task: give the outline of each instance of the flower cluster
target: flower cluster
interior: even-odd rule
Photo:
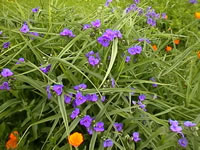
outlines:
[[[152,26],[156,26],[156,19],[159,19],[160,18],[160,14],[156,13],[155,10],[150,7],[149,8],[148,6],[146,15],[147,19],[147,24],[151,25]]]
[[[126,8],[125,11],[127,13],[131,12],[132,10],[133,12],[137,12],[139,15],[143,14],[144,10],[141,8],[140,7],[137,7],[137,5],[136,4],[137,4],[137,2],[136,2],[136,4],[131,4],[129,7]],[[139,3],[139,0],[138,3]],[[137,0],[136,0],[137,1]]]
[[[178,140],[178,144],[183,147],[185,147],[183,148],[187,147],[188,143],[188,141],[185,137],[182,131],[183,129],[180,125],[179,127],[179,122],[175,120],[171,120],[170,118],[169,122],[170,126],[170,130],[173,132],[175,132],[181,135],[182,137],[182,138]],[[196,123],[194,123],[190,121],[186,121],[183,123],[185,127],[192,127],[196,126]]]
[[[100,43],[102,46],[107,47],[109,46],[111,41],[115,39],[113,38],[122,38],[122,35],[120,31],[118,30],[107,29],[103,34],[102,36],[97,39],[98,43]]]
[[[95,53],[92,51],[89,52],[85,55],[87,58],[90,65],[95,66],[99,64],[101,59],[100,58],[99,53]]]
[[[141,93],[138,97],[138,102],[134,101],[132,101],[132,104],[136,105],[137,103],[141,109],[145,111],[146,111],[146,106],[147,105],[143,104],[143,102],[146,98],[146,95],[142,94]]]

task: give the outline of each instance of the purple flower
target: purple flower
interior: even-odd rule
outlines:
[[[146,105],[144,104],[140,101],[138,103],[139,107],[145,111],[146,111]]]
[[[50,71],[51,67],[50,63],[48,66],[40,68],[41,71],[46,74]]]
[[[104,141],[103,146],[106,147],[112,147],[113,145],[113,141],[110,139],[108,139]]]
[[[114,78],[111,78],[111,84],[112,88],[115,88],[115,82]]]
[[[147,97],[143,94],[140,94],[138,98],[139,98],[140,101],[144,101],[146,98]]]
[[[121,123],[114,123],[114,126],[116,130],[120,132],[122,130],[123,126],[123,124]]]
[[[131,58],[130,56],[126,56],[125,61],[125,62],[129,63],[127,62],[130,62]]]
[[[35,32],[28,32],[32,35],[35,36],[39,36],[39,33]]]
[[[0,86],[0,90],[10,90],[10,87],[8,82],[3,82]]]
[[[60,32],[60,35],[63,36],[75,37],[75,36],[72,31],[66,28],[65,29],[64,28],[62,32]]]
[[[7,68],[4,68],[1,73],[2,76],[4,77],[8,77],[13,75],[13,71],[12,73],[11,70]]]
[[[53,91],[56,92],[56,93],[59,97],[62,93],[63,89],[64,86],[60,84],[55,85],[53,87]]]
[[[162,19],[166,19],[167,16],[166,13],[162,13]]]
[[[91,22],[92,26],[95,28],[99,28],[101,24],[100,20],[98,19],[96,20]]]
[[[86,30],[92,27],[91,26],[90,24],[84,24],[83,26],[83,30]]]
[[[91,51],[85,54],[85,55],[88,59],[89,57],[90,56],[95,55],[94,51]]]
[[[170,129],[172,132],[181,133],[182,129],[182,127],[180,126],[175,125],[171,125],[170,128]]]
[[[102,96],[101,101],[104,102],[106,98],[105,96]]]
[[[39,11],[39,7],[35,8],[34,9],[33,7],[32,12],[35,13]]]
[[[178,140],[178,144],[182,147],[186,148],[188,144],[188,142],[186,138],[182,138]]]
[[[189,0],[189,3],[194,4],[198,3],[197,2],[197,0]]]
[[[2,46],[4,49],[9,47],[10,46],[10,42],[6,42],[2,44],[4,45]]]
[[[88,115],[84,116],[80,121],[80,124],[86,127],[87,128],[89,128],[91,125],[93,119]]]
[[[3,32],[4,31],[0,31],[0,36]]]
[[[139,8],[135,5],[137,4],[131,4],[127,9],[126,7],[126,11],[125,9],[126,13],[128,13],[133,10],[134,11],[138,9]]]
[[[169,121],[170,125],[177,126],[178,126],[179,123],[177,122],[179,121],[173,120],[170,119]]]
[[[19,58],[17,63],[15,64],[20,64],[20,62],[24,62],[25,61],[24,58]]]
[[[102,36],[97,39],[98,43],[99,43],[104,47],[108,47],[110,44],[110,38],[109,38],[105,36]]]
[[[136,101],[132,101],[132,104],[135,105],[137,104]]]
[[[76,106],[78,106],[86,102],[86,100],[87,100],[85,96],[83,96],[81,92],[77,92],[75,96],[75,102]]]
[[[88,101],[96,102],[98,99],[98,95],[96,94],[89,94],[86,96]]]
[[[52,96],[51,93],[49,84],[46,88],[47,95],[48,99],[51,99]]]
[[[93,129],[91,128],[87,128],[87,131],[89,135],[92,135],[93,133]]]
[[[100,60],[99,58],[95,58],[94,56],[89,56],[88,61],[90,65],[95,66],[99,64]]]
[[[139,133],[138,132],[134,132],[132,135],[133,140],[136,142],[140,141],[142,139],[139,137]]]
[[[151,81],[156,82],[155,78],[151,77],[153,78],[150,78]],[[152,84],[153,87],[157,87],[158,85],[154,83],[155,84]]]
[[[196,126],[196,123],[192,123],[191,121],[185,121],[184,124],[185,127],[192,127]]]
[[[104,130],[104,123],[102,122],[97,122],[94,127],[94,130],[97,132],[103,132]]]
[[[21,28],[20,31],[21,32],[25,33],[29,32],[29,28],[27,24],[28,23],[24,23]]]
[[[72,112],[70,116],[71,119],[75,119],[79,114],[80,113],[80,109],[79,108],[75,108]]]
[[[134,0],[134,1],[137,5],[140,1],[141,0]]]
[[[70,104],[73,94],[71,93],[68,95],[64,95],[64,100],[66,104]]]
[[[74,90],[79,91],[81,88],[82,90],[87,88],[87,85],[83,83],[75,86],[74,85]]]
[[[107,0],[105,4],[106,7],[110,6],[109,5],[112,1],[113,0]]]
[[[134,46],[128,49],[128,53],[132,55],[140,54],[142,50],[142,47],[140,46]]]

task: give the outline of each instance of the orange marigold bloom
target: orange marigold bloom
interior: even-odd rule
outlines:
[[[177,39],[173,41],[175,42],[174,43],[177,45],[181,42],[179,41],[181,40]]]
[[[195,17],[196,19],[200,19],[200,12],[195,12]]]
[[[168,46],[164,49],[168,52],[172,50],[172,47],[170,46]]]
[[[199,52],[198,50],[197,55],[200,60],[200,51]]]
[[[157,51],[157,47],[154,43],[154,45],[152,45],[153,50],[156,51]]]
[[[72,134],[68,137],[68,140],[69,144],[70,144],[75,147],[77,147],[82,143],[84,139],[83,140],[83,135],[80,133],[76,132]]]

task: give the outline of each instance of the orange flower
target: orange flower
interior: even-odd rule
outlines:
[[[10,139],[6,142],[6,146],[7,150],[10,150],[18,148],[17,147],[17,142],[19,141]]]
[[[156,51],[157,51],[157,47],[154,43],[154,45],[152,45],[153,50]]]
[[[198,50],[197,55],[200,60],[200,51],[199,52]]]
[[[177,39],[173,41],[175,42],[174,43],[177,45],[181,42],[179,41],[181,40]]]
[[[17,140],[17,136],[19,135],[18,131],[13,131],[9,136],[10,140]]]
[[[19,135],[18,131],[12,131],[14,132],[10,133],[9,138],[8,142],[7,140],[5,147],[6,145],[7,150],[10,150],[18,148],[17,147],[18,139],[18,135]]]
[[[200,19],[200,12],[195,12],[195,17],[196,19]]]
[[[75,147],[77,147],[82,143],[84,139],[83,140],[83,135],[80,133],[76,132],[72,134],[68,137],[68,140],[69,144],[70,144]]]
[[[168,19],[168,16],[166,14],[165,19]]]
[[[172,50],[172,47],[170,46],[168,46],[164,49],[168,52]]]

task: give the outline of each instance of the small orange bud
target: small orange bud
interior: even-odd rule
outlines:
[[[177,39],[173,41],[175,42],[174,43],[177,45],[181,42],[179,41],[181,40]]]
[[[68,140],[69,144],[70,144],[75,147],[77,147],[82,143],[84,139],[83,140],[83,135],[80,133],[76,132],[72,134],[68,137]]]
[[[170,46],[168,46],[164,49],[168,52],[172,50],[172,47]]]
[[[157,47],[154,43],[154,45],[152,45],[153,50],[156,51],[157,51]]]
[[[168,16],[166,14],[165,19],[168,19]]]
[[[198,50],[197,55],[200,60],[200,51],[199,52]]]
[[[196,19],[200,19],[200,12],[195,12],[195,17]]]

